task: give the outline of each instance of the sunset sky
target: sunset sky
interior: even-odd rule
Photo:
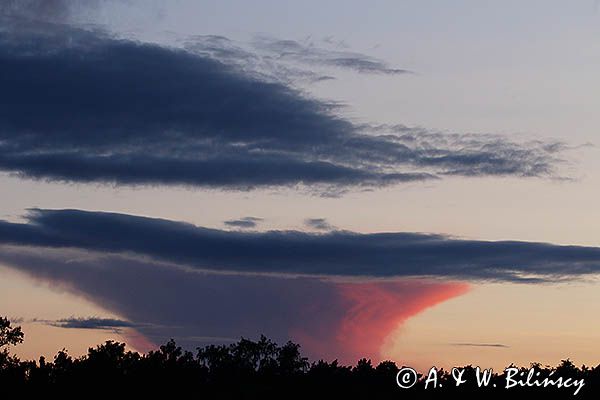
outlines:
[[[568,357],[578,364],[596,365],[600,360],[600,207],[600,159],[598,151],[600,123],[600,4],[596,1],[281,1],[0,1],[0,312],[24,328],[26,343],[13,349],[21,358],[51,356],[64,347],[76,356],[106,339],[124,341],[133,349],[144,352],[173,338],[188,349],[264,334],[278,341],[294,340],[310,358],[354,362],[362,356],[422,368],[471,364],[494,368],[536,362],[553,365]]]

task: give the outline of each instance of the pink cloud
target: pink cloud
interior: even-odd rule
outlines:
[[[403,280],[405,281],[353,283],[337,283],[333,288],[338,298],[337,302],[319,305],[324,309],[336,307],[336,311],[329,309],[325,314],[336,317],[332,320],[325,320],[326,329],[317,329],[313,326],[307,325],[295,328],[292,334],[304,347],[305,351],[314,358],[337,359],[345,363],[354,363],[362,357],[371,358],[374,362],[382,359],[380,351],[385,339],[408,319],[442,302],[465,293],[470,289],[468,284],[453,282],[436,282],[420,280]],[[319,311],[311,303],[312,311],[318,320]]]
[[[292,277],[199,273],[168,265],[113,255],[93,255],[76,251],[22,248],[5,248],[0,259],[37,280],[45,281],[61,290],[72,292],[137,325],[134,331],[127,330],[127,340],[133,348],[145,352],[173,337],[189,350],[212,342],[227,343],[243,337],[253,339],[263,334],[281,343],[290,339],[302,345],[302,352],[313,360],[321,358],[332,360],[336,358],[345,363],[355,363],[359,358],[366,357],[376,361],[381,359],[380,349],[387,337],[408,319],[439,303],[465,293],[470,286],[463,283],[408,279],[401,280],[348,282],[308,277]]]

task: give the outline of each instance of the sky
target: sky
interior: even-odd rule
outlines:
[[[26,342],[13,350],[23,358],[50,356],[64,348],[77,355],[106,339],[125,341],[133,350],[146,351],[173,337],[187,348],[266,335],[278,341],[296,340],[311,359],[336,359],[351,363],[362,357],[425,368],[469,364],[498,368],[511,364],[555,364],[568,357],[578,364],[597,365],[600,353],[598,332],[600,252],[598,127],[600,40],[600,7],[596,1],[372,1],[243,2],[239,1],[10,1],[0,1],[0,301],[0,312],[24,327]]]

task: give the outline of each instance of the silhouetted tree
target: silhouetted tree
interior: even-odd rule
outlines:
[[[0,317],[0,369],[6,368],[11,365],[18,363],[18,359],[15,357],[10,355],[9,352],[8,346],[17,345],[23,342],[24,335],[20,327],[12,327],[10,321],[4,317]]]
[[[262,335],[257,341],[245,338],[235,343],[198,348],[196,355],[183,349],[172,339],[157,349],[144,354],[128,351],[124,343],[109,341],[89,349],[86,355],[76,358],[71,357],[64,348],[50,362],[41,356],[38,361],[21,361],[9,354],[7,347],[23,342],[23,333],[19,327],[12,327],[7,318],[0,318],[0,345],[2,357],[0,368],[0,394],[5,398],[13,390],[22,396],[34,393],[39,396],[74,394],[102,394],[109,398],[165,395],[170,398],[192,394],[207,398],[264,399],[328,397],[336,398],[419,399],[458,397],[465,399],[477,398],[496,399],[510,397],[514,399],[543,397],[548,400],[560,398],[574,398],[572,389],[517,387],[508,391],[502,389],[505,372],[493,374],[490,386],[478,389],[475,378],[476,367],[464,366],[464,376],[469,382],[457,388],[450,372],[439,369],[437,389],[424,390],[425,375],[417,375],[418,382],[412,389],[402,390],[396,384],[397,365],[391,361],[384,361],[375,366],[370,359],[360,359],[355,366],[342,365],[336,360],[329,362],[322,360],[311,363],[301,355],[299,344],[288,342],[281,346]],[[525,375],[532,367],[543,376],[560,376],[564,378],[585,379],[585,388],[576,398],[596,398],[600,387],[600,367],[578,367],[569,359],[565,359],[555,368],[536,363],[518,369]]]

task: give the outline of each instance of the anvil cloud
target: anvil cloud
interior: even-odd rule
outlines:
[[[380,349],[389,335],[409,318],[445,300],[464,294],[468,289],[468,284],[417,280],[378,282],[343,282],[303,277],[284,277],[206,273],[148,260],[69,249],[49,249],[3,246],[0,250],[0,263],[21,271],[34,279],[70,292],[123,317],[128,320],[66,319],[53,324],[67,328],[105,329],[112,326],[126,336],[128,343],[144,351],[173,338],[189,350],[204,344],[235,341],[241,336],[254,338],[264,334],[278,341],[295,340],[303,346],[303,353],[314,359],[323,358],[355,363],[360,356],[381,360]]]

